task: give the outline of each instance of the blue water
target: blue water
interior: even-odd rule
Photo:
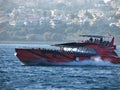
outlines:
[[[17,47],[39,47],[35,45],[13,45],[9,45],[1,44],[0,47],[0,90],[120,90],[120,65],[106,64],[102,65],[97,64],[95,65],[91,65],[85,64],[87,65],[71,66],[29,66],[24,66],[14,55],[14,48]],[[119,46],[117,51],[118,53],[120,52],[120,48]]]

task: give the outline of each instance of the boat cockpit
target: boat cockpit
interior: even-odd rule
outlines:
[[[90,35],[79,35],[82,37],[87,38],[87,40],[83,39],[82,42],[83,43],[90,43],[88,44],[92,43],[95,44],[99,44],[107,46],[109,46],[111,39],[110,37],[104,36]]]

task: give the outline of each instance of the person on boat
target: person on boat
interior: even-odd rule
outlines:
[[[103,38],[100,38],[100,44],[104,43],[103,42]]]
[[[95,41],[93,41],[97,44],[99,44],[99,42],[100,40],[95,38]]]
[[[92,37],[89,39],[90,43],[94,42],[93,41],[93,38]]]

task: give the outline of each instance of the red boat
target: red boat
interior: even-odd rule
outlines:
[[[101,60],[105,62],[115,63],[116,64],[120,64],[120,58],[115,51],[116,49],[116,45],[114,45],[114,37],[112,36],[108,37],[104,36],[90,35],[80,35],[83,39],[83,37],[88,39],[86,40],[82,39],[82,41],[76,42],[66,43],[51,45],[48,46],[43,48],[44,47],[34,48],[17,48],[15,49],[16,53],[16,55],[19,59],[22,62],[27,65],[69,65],[73,62],[77,64],[78,63],[82,63],[82,62],[87,60],[88,61],[96,61],[94,62]]]

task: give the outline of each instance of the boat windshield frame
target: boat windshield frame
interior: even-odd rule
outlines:
[[[96,35],[78,35],[81,37],[87,37],[98,38],[104,38],[108,36],[104,36]]]

